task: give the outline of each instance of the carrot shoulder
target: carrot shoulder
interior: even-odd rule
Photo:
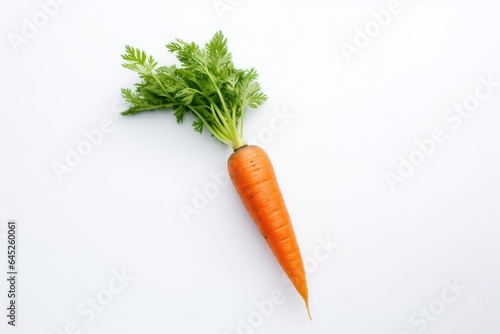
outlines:
[[[250,145],[241,148],[232,153],[228,161],[228,171],[231,179],[246,209],[264,237],[282,268],[306,304],[307,310],[310,318],[308,302],[308,290],[305,271],[301,254],[296,238],[289,214],[276,178],[273,166],[266,152],[258,146]]]

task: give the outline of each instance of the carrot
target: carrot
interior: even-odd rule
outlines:
[[[277,181],[272,163],[265,151],[258,146],[250,145],[241,148],[232,153],[228,161],[228,171],[233,184],[245,207],[267,242],[282,268],[293,284],[305,302],[309,317],[311,318],[308,303],[308,290],[303,262],[290,217]]]
[[[181,66],[159,66],[153,57],[138,49],[126,45],[126,53],[122,55],[124,67],[137,73],[143,81],[135,84],[135,89],[125,88],[121,90],[123,98],[131,106],[121,114],[130,115],[145,111],[172,109],[177,123],[182,123],[186,114],[190,114],[195,118],[192,124],[196,132],[202,133],[205,128],[219,141],[231,147],[233,151],[228,161],[228,173],[244,205],[263,235],[281,266],[305,302],[309,318],[308,291],[303,262],[294,231],[271,163],[266,153],[260,147],[252,145],[248,146],[243,138],[243,126],[244,112],[247,107],[256,108],[268,100],[257,81],[257,72],[254,68],[246,69],[236,69],[228,51],[226,39],[219,30],[203,49],[193,42],[188,43],[179,39],[167,45],[168,51],[176,54]]]

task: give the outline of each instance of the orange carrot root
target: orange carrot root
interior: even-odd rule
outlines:
[[[241,148],[232,153],[228,161],[228,171],[231,179],[246,209],[264,237],[285,273],[305,302],[309,318],[311,318],[308,302],[308,290],[303,261],[293,228],[289,214],[276,178],[273,166],[266,152],[259,146],[252,145]]]

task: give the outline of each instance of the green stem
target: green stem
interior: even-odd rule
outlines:
[[[233,145],[232,141],[225,135],[222,133],[217,129],[209,125],[209,123],[200,115],[198,111],[190,106],[187,107],[203,122],[203,123],[212,134],[219,140],[225,144],[232,147]]]
[[[210,109],[217,123],[220,128],[220,130],[224,130],[224,131],[229,137],[230,135],[230,134],[226,132],[228,131],[230,127],[228,125],[226,120],[224,116],[220,110],[217,106],[217,105],[212,102]]]
[[[239,126],[239,133],[242,138],[243,136],[244,125],[243,127],[244,120],[244,107],[242,107],[241,110],[241,114]]]

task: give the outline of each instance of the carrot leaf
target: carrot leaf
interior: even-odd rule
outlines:
[[[127,45],[122,56],[123,62],[122,66],[137,73],[141,81],[135,84],[134,89],[126,88],[121,89],[122,96],[130,107],[121,114],[128,115],[144,111],[171,109],[178,123],[183,123],[185,113],[191,113],[195,119],[192,125],[195,131],[201,133],[206,129],[221,142],[227,144],[235,150],[245,145],[243,138],[243,120],[245,108],[256,108],[268,100],[257,81],[258,75],[255,68],[245,69],[239,69],[234,66],[231,54],[228,50],[227,40],[220,30],[214,34],[211,40],[201,47],[193,42],[188,42],[178,39],[166,45],[167,50],[175,55],[179,63],[169,66],[159,66],[155,59],[143,51]]]

